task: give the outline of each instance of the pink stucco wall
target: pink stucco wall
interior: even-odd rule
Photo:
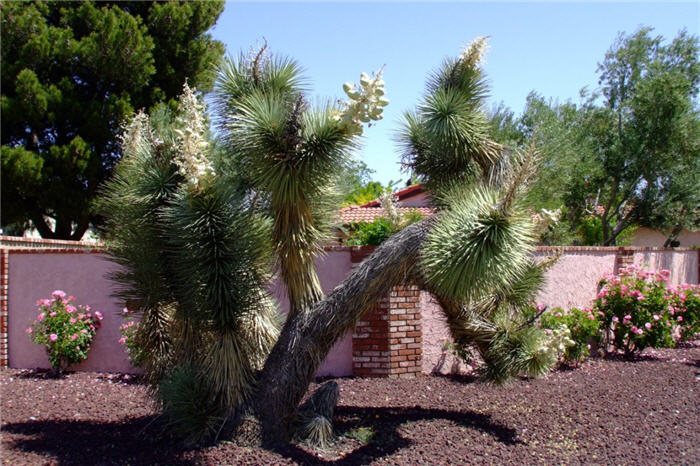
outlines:
[[[597,286],[604,274],[613,272],[615,264],[616,255],[614,251],[582,249],[578,250],[568,251],[560,257],[558,261],[547,271],[545,285],[537,297],[537,302],[550,307],[559,307],[566,308],[587,306],[596,295],[598,291]],[[538,251],[535,256],[539,259],[543,259],[550,253]]]
[[[323,291],[327,294],[345,278],[352,268],[350,253],[346,250],[331,250],[316,260],[316,267]],[[352,376],[352,331],[339,341],[335,344],[317,371],[317,376]],[[284,283],[277,280],[271,287],[271,294],[277,300],[280,310],[286,315],[289,309]]]
[[[687,283],[698,283],[698,251],[694,250],[679,250],[673,251],[664,250],[660,251],[637,251],[634,255],[634,263],[644,268],[655,270],[666,269],[671,271],[670,282],[674,284]]]
[[[25,330],[36,318],[37,312],[35,303],[38,299],[50,297],[52,291],[59,289],[76,297],[76,304],[89,304],[92,309],[101,311],[104,316],[103,324],[96,336],[90,349],[88,359],[73,369],[80,370],[95,371],[133,372],[123,348],[118,342],[120,336],[119,327],[122,323],[120,302],[111,296],[114,285],[106,275],[116,269],[116,265],[107,260],[104,255],[88,253],[11,253],[9,257],[8,328],[9,366],[15,368],[50,368],[44,347],[32,343]]]
[[[88,253],[52,253],[23,251],[9,253],[9,312],[8,327],[9,365],[17,368],[48,367],[48,362],[42,347],[32,344],[25,332],[26,327],[36,316],[35,300],[46,297],[57,288],[76,296],[78,304],[88,304],[104,313],[104,322],[91,349],[88,360],[78,366],[77,370],[110,371],[132,371],[122,346],[118,343],[121,305],[116,299],[110,297],[114,286],[106,275],[117,267],[100,254]],[[547,274],[547,282],[537,301],[550,307],[587,306],[596,293],[598,282],[603,275],[614,270],[616,252],[610,249],[594,248],[569,248]],[[449,332],[440,308],[428,293],[423,292],[421,298],[423,345],[423,372],[460,372],[463,368],[446,346],[450,341]],[[698,252],[694,250],[652,251],[634,251],[634,262],[654,268],[666,268],[672,270],[671,279],[674,283],[698,283]],[[317,260],[317,268],[323,291],[328,293],[344,279],[353,267],[349,250],[336,247]],[[352,375],[352,337],[349,333],[335,345],[316,373],[320,376],[330,375],[341,376]],[[287,312],[288,307],[283,285],[276,283],[271,285],[271,293],[278,301],[283,312]],[[537,256],[542,259],[548,252],[538,251]]]
[[[120,314],[123,304],[110,296],[114,290],[114,285],[107,276],[118,267],[101,254],[81,253],[70,253],[62,254],[25,251],[21,253],[11,253],[9,264],[9,291],[8,295],[9,313],[8,329],[9,365],[14,368],[50,368],[44,348],[33,343],[24,331],[37,315],[35,303],[38,299],[50,297],[52,291],[60,289],[76,297],[77,304],[88,304],[95,310],[100,310],[104,315],[103,323],[91,347],[87,360],[71,369],[89,371],[136,372],[129,363],[123,347],[117,342],[120,337],[119,327],[123,322]],[[345,251],[330,251],[318,260],[317,267],[323,291],[328,293],[347,275],[352,266],[349,253]],[[352,374],[352,336],[348,334],[334,346],[320,367],[317,376],[327,375],[344,376]],[[278,283],[272,286],[272,293],[285,314],[288,309],[284,287]]]

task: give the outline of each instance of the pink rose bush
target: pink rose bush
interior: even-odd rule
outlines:
[[[103,318],[100,312],[91,312],[90,306],[76,306],[72,304],[75,297],[71,296],[60,290],[55,290],[50,299],[41,299],[37,301],[38,312],[37,319],[25,330],[34,343],[44,345],[46,348],[50,364],[55,371],[60,372],[66,369],[70,365],[85,360],[90,346]]]
[[[639,353],[648,347],[673,347],[678,341],[692,338],[700,332],[700,286],[686,284],[675,286],[669,285],[670,271],[648,271],[633,265],[619,271],[617,275],[607,275],[600,282],[600,291],[589,308],[564,310],[559,308],[547,310],[540,304],[531,311],[539,313],[539,325],[550,333],[566,327],[573,343],[566,345],[566,350],[560,354],[560,361],[569,364],[576,364],[588,356],[591,345],[601,344],[603,350],[608,353],[622,352],[628,356]]]
[[[140,346],[137,342],[137,336],[138,324],[133,317],[134,312],[125,307],[122,312],[124,322],[120,327],[121,336],[118,341],[121,344],[125,346],[129,359],[130,363],[136,367],[140,367],[143,359],[142,351]]]
[[[619,271],[617,275],[607,275],[600,281],[600,292],[592,304],[591,312],[600,322],[605,350],[609,352],[622,351],[628,356],[641,352],[647,347],[673,347],[678,339],[673,333],[687,339],[699,331],[698,324],[700,309],[700,291],[697,286],[685,284],[675,287],[668,284],[670,274],[669,270],[653,271],[641,269],[634,264]]]

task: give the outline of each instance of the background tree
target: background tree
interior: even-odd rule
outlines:
[[[207,33],[223,10],[223,2],[23,2],[4,2],[0,10],[2,30],[2,225],[25,225],[29,219],[44,238],[80,239],[91,223],[98,221],[90,206],[102,181],[108,177],[122,153],[116,138],[123,120],[139,108],[148,109],[161,102],[171,102],[179,93],[185,79],[205,90],[212,86],[213,66],[221,57],[225,47]],[[56,221],[52,227],[47,217]]]
[[[568,237],[573,241],[612,245],[637,225],[667,230],[671,238],[685,228],[696,226],[699,222],[698,163],[700,156],[700,124],[696,100],[700,75],[698,38],[683,32],[665,46],[661,36],[652,36],[651,28],[643,28],[628,36],[621,34],[598,67],[600,89],[593,93],[581,90],[581,104],[549,102],[535,94],[529,94],[524,112],[517,121],[507,109],[497,108],[491,114],[491,132],[498,141],[518,145],[534,137],[543,159],[537,180],[527,196],[528,203],[536,209],[565,206],[566,221],[579,238]]]

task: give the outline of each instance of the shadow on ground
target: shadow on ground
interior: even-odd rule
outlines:
[[[183,450],[176,447],[178,443],[157,433],[152,425],[157,416],[146,416],[128,419],[120,422],[108,422],[61,420],[42,420],[13,423],[4,425],[3,456],[8,457],[13,451],[17,453],[28,452],[40,455],[45,459],[52,458],[62,465],[107,464],[161,464],[176,465],[195,464],[179,457]]]
[[[439,409],[367,407],[341,406],[336,409],[336,431],[339,436],[347,435],[351,430],[365,428],[374,433],[368,442],[337,460],[323,460],[294,445],[285,448],[278,452],[286,457],[303,464],[347,465],[366,464],[378,459],[391,455],[411,445],[412,441],[401,436],[398,429],[403,424],[419,421],[448,420],[459,426],[475,429],[490,435],[500,442],[510,445],[522,443],[516,436],[516,430],[492,421],[490,416],[472,411],[452,411]]]

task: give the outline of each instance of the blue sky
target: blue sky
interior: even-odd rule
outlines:
[[[642,25],[654,27],[656,33],[670,40],[682,27],[696,35],[700,33],[700,3],[606,3],[519,3],[408,3],[330,2],[280,3],[262,2],[250,3],[228,2],[213,32],[215,38],[225,43],[229,53],[235,54],[267,39],[272,51],[293,57],[302,65],[312,86],[311,100],[343,98],[342,82],[359,80],[360,72],[376,70],[385,64],[384,78],[390,104],[385,110],[385,119],[366,131],[363,149],[358,155],[375,173],[373,178],[385,183],[392,179],[405,179],[409,176],[401,173],[395,135],[402,113],[420,100],[427,74],[439,65],[444,57],[458,55],[465,44],[478,35],[491,36],[490,49],[485,67],[491,86],[490,103],[503,102],[517,113],[522,112],[527,94],[532,91],[563,101],[577,100],[581,87],[595,88],[597,84],[596,66],[621,30],[629,34]]]

